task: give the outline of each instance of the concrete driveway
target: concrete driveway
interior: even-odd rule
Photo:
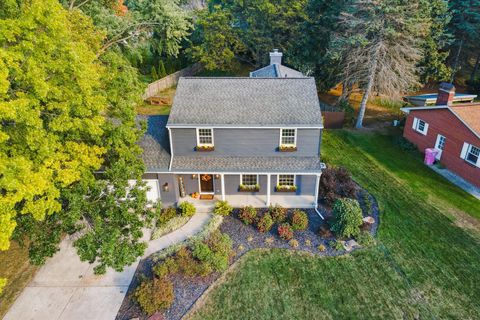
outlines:
[[[86,262],[81,262],[72,243],[72,239],[68,238],[60,244],[60,249],[37,273],[34,278],[19,296],[4,318],[4,320],[25,320],[29,319],[42,320],[103,320],[114,319],[121,305],[139,262],[140,258],[132,265],[119,272],[109,269],[105,275],[98,276],[93,273],[93,265]],[[208,213],[198,213],[185,225],[179,229],[154,241],[150,241],[144,257],[178,242],[183,241],[201,230],[208,221],[210,216]]]

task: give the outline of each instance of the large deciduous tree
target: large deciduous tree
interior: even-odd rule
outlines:
[[[100,47],[102,35],[94,30],[82,16],[76,13],[67,14],[55,0],[31,0],[14,7],[0,20],[0,120],[2,124],[0,135],[0,188],[2,195],[0,199],[0,250],[9,248],[9,240],[16,225],[15,218],[17,214],[32,216],[39,221],[61,210],[60,193],[62,188],[68,187],[100,168],[105,150],[101,145],[106,100],[101,91],[101,74],[103,67],[97,60],[96,54]]]
[[[109,266],[119,271],[143,253],[145,245],[142,241],[142,230],[150,219],[149,211],[145,210],[146,198],[145,191],[140,179],[144,168],[140,156],[142,151],[136,143],[143,130],[136,122],[134,108],[142,91],[137,72],[126,60],[117,46],[111,46],[105,52],[105,32],[97,30],[90,19],[79,10],[66,10],[55,0],[16,1],[2,13],[0,24],[0,119],[2,126],[0,133],[0,218],[1,222],[0,247],[6,249],[13,231],[16,240],[28,239],[30,258],[35,264],[41,264],[58,249],[58,244],[63,234],[77,232],[75,242],[80,258],[96,264],[95,272],[103,274]],[[129,185],[129,180],[138,180],[135,186]]]
[[[427,21],[419,17],[419,1],[401,0],[355,0],[350,2],[341,16],[342,22],[342,33],[333,41],[343,43],[342,49],[344,53],[343,62],[343,79],[345,83],[357,84],[364,90],[356,125],[357,129],[362,127],[368,99],[372,91],[392,97],[397,97],[408,89],[418,84],[417,64],[422,57],[421,49],[423,32],[428,29]]]

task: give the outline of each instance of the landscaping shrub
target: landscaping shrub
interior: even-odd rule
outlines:
[[[156,264],[153,268],[153,272],[157,277],[161,278],[169,274],[176,273],[178,270],[178,266],[176,260],[172,257],[168,257],[162,262]]]
[[[210,236],[206,239],[206,242],[209,247],[212,251],[216,253],[220,253],[228,257],[232,254],[233,241],[231,239],[228,235],[229,234],[222,233],[218,230],[217,230],[213,232],[212,232]]]
[[[173,286],[172,282],[165,278],[155,278],[150,281],[145,281],[141,283],[139,287],[135,290],[134,295],[137,301],[143,310],[146,314],[151,315],[157,311],[160,311],[168,309],[174,301],[174,295]]]
[[[330,246],[334,249],[338,251],[344,250],[345,249],[344,246],[342,242],[337,240],[334,240],[330,242]]]
[[[209,263],[201,262],[195,260],[191,251],[187,247],[183,247],[177,252],[176,259],[178,266],[180,272],[187,276],[193,277],[194,276],[205,276],[210,274],[213,270]]]
[[[298,248],[299,244],[298,240],[294,239],[293,239],[289,241],[290,246],[294,248]]]
[[[217,201],[215,205],[214,213],[218,215],[226,216],[230,215],[233,210],[233,207],[229,205],[230,204],[226,201]]]
[[[255,222],[257,215],[257,211],[254,207],[250,206],[245,206],[240,210],[239,217],[242,222],[247,225],[253,224]]]
[[[295,210],[292,216],[291,223],[292,227],[294,231],[301,230],[306,230],[308,226],[308,218],[307,214],[303,211],[297,210]]]
[[[333,216],[332,231],[339,236],[343,237],[347,237],[356,236],[360,233],[360,227],[363,223],[362,218],[362,211],[358,202],[358,201],[351,199],[340,199],[335,202],[333,209]]]
[[[333,235],[328,226],[324,224],[323,223],[320,227],[319,232],[320,237],[325,238],[323,239],[328,239],[333,237]]]
[[[321,244],[318,246],[318,250],[322,252],[324,252],[326,250],[326,246],[323,244]]]
[[[196,211],[196,209],[194,205],[192,203],[188,202],[182,202],[179,206],[182,217],[183,216],[189,217],[194,215]]]
[[[368,247],[373,246],[375,243],[375,241],[371,233],[367,231],[362,231],[356,238],[356,239],[361,246]]]
[[[288,223],[283,223],[278,227],[278,231],[280,238],[281,238],[288,241],[289,239],[290,241],[293,237],[293,230],[290,224]]]
[[[169,208],[163,209],[162,209],[160,214],[158,218],[158,224],[161,225],[162,225],[166,223],[177,215],[177,211],[176,208],[170,207]]]
[[[194,257],[203,262],[209,261],[210,260],[213,253],[211,249],[210,249],[208,245],[202,242],[196,242],[193,247],[193,249],[192,253]]]
[[[263,233],[266,232],[270,231],[274,223],[274,222],[270,214],[266,213],[263,217],[260,218],[257,224],[257,227],[258,231]]]
[[[357,187],[352,178],[348,170],[342,167],[329,167],[323,171],[320,179],[320,183],[319,196],[328,206],[332,206],[337,199],[342,198],[355,198],[357,190]]]
[[[285,221],[287,217],[287,209],[282,207],[278,205],[274,205],[276,206],[270,206],[268,210],[268,212],[271,216],[274,222],[277,223],[281,223]]]

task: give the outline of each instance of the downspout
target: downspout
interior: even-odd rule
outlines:
[[[170,128],[166,128],[168,129],[169,137],[170,152],[171,154],[169,165],[168,171],[170,172],[171,170],[172,165],[173,161],[173,150],[172,137],[171,130]]]
[[[317,214],[319,215],[322,220],[326,220],[325,219],[318,209],[318,201],[319,185],[321,174],[321,172],[318,176],[317,174],[316,184],[315,193],[315,205],[314,209]],[[322,169],[324,165],[325,164],[322,164]]]

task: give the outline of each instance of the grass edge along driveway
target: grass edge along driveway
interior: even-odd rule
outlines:
[[[376,133],[362,133],[345,131],[325,132],[322,153],[328,162],[348,167],[355,179],[370,191],[378,200],[382,212],[377,246],[345,256],[333,258],[316,258],[280,250],[272,250],[268,252],[252,252],[244,257],[240,268],[228,275],[225,282],[213,290],[207,298],[204,306],[192,315],[193,319],[259,319],[346,319],[389,319],[438,318],[475,319],[480,313],[480,237],[477,231],[464,229],[455,224],[454,214],[467,215],[478,217],[480,202],[449,183],[421,164],[421,157],[417,154],[404,154],[393,141],[393,136]]]

